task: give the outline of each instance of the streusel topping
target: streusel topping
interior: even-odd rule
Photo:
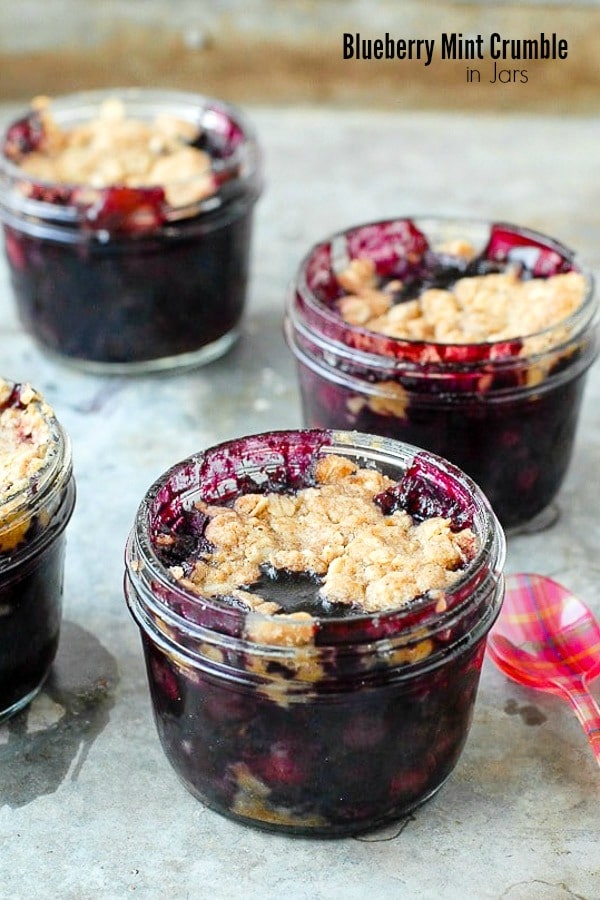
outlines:
[[[49,420],[53,411],[44,403],[39,394],[28,385],[21,385],[18,404],[2,406],[7,403],[13,391],[13,385],[0,379],[0,503],[4,503],[8,499],[26,488],[46,463],[52,442]]]
[[[347,604],[359,611],[376,612],[400,607],[428,591],[442,591],[458,579],[460,571],[477,551],[476,537],[469,528],[452,532],[450,519],[434,517],[417,524],[403,509],[385,516],[373,498],[394,485],[393,480],[375,470],[359,467],[342,456],[326,455],[316,464],[315,485],[291,494],[249,494],[238,497],[232,507],[198,505],[209,520],[205,534],[213,549],[194,564],[193,571],[185,578],[182,567],[176,565],[170,570],[186,588],[208,597],[231,596],[251,610],[271,615],[281,611],[279,604],[247,590],[266,572],[308,573],[320,579],[319,597],[326,603]]]
[[[399,339],[445,343],[462,344],[504,341],[534,335],[522,344],[521,355],[531,355],[559,342],[560,334],[541,335],[537,333],[561,324],[580,307],[585,295],[585,280],[582,274],[574,271],[545,278],[521,279],[516,269],[495,273],[460,278],[449,289],[427,288],[415,299],[394,303],[394,295],[403,287],[400,281],[391,281],[380,290],[374,264],[370,259],[359,258],[352,261],[347,269],[338,275],[338,281],[347,293],[336,302],[343,319],[350,324]],[[462,247],[459,255],[464,256],[466,252]]]
[[[34,100],[33,106],[41,117],[44,136],[39,149],[26,154],[19,162],[20,167],[30,176],[43,181],[58,184],[82,185],[99,189],[113,186],[142,187],[163,187],[167,201],[172,206],[182,206],[211,195],[215,190],[210,155],[190,144],[198,135],[198,129],[190,123],[170,115],[159,115],[152,121],[145,121],[127,116],[123,102],[117,98],[109,98],[100,105],[98,116],[64,131],[52,117],[50,100],[44,97]]]

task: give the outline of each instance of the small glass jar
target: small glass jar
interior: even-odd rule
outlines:
[[[184,785],[207,805],[242,822],[271,830],[324,836],[357,833],[403,815],[435,793],[458,762],[471,722],[487,635],[499,611],[503,594],[504,536],[483,494],[468,477],[440,458],[399,442],[348,432],[290,431],[251,436],[214,447],[172,467],[149,489],[140,506],[126,549],[125,595],[131,612],[140,629],[156,725],[165,753]],[[192,593],[178,582],[157,555],[157,539],[166,525],[175,527],[198,499],[225,505],[243,493],[302,488],[316,457],[330,453],[341,455],[363,466],[375,467],[395,480],[406,479],[413,508],[469,520],[480,549],[443,598],[426,595],[388,612],[331,617],[300,619],[262,615]]]
[[[35,109],[9,126],[0,140],[0,219],[3,223],[6,253],[19,315],[26,330],[45,350],[84,369],[104,373],[123,373],[180,368],[206,363],[223,354],[237,338],[246,297],[253,209],[261,190],[260,156],[254,132],[240,111],[220,101],[189,93],[144,89],[121,89],[73,94],[53,100],[48,109],[54,121],[64,132],[98,119],[102,104],[114,97],[123,103],[127,118],[149,123],[162,116],[172,116],[199,130],[195,145],[210,156],[213,192],[199,200],[167,201],[163,187],[93,187],[45,182],[28,176],[12,157],[35,150],[41,129],[39,113]],[[189,176],[174,183],[182,199],[196,182]]]
[[[41,398],[28,385],[11,384],[11,390],[0,405],[0,411],[25,408],[35,403],[48,428],[49,435],[42,466],[17,490],[3,490],[0,502],[0,722],[16,713],[29,703],[40,689],[49,672],[57,650],[61,621],[65,543],[65,529],[73,511],[75,500],[75,484],[72,471],[70,441],[57,419]]]
[[[572,252],[549,237],[514,226],[471,221],[416,218],[392,220],[353,228],[337,234],[314,246],[302,261],[288,301],[285,332],[296,361],[306,427],[350,428],[406,441],[428,449],[455,463],[482,486],[504,528],[542,527],[556,516],[552,503],[562,483],[570,461],[587,370],[599,352],[597,305],[590,274],[586,273],[586,295],[580,308],[567,320],[534,336],[548,346],[531,356],[521,355],[521,340],[482,344],[445,344],[392,338],[345,322],[332,305],[343,292],[336,278],[352,258],[373,258],[378,276],[402,278],[426,265],[429,249],[455,241],[468,241],[487,262],[522,266],[530,278],[581,270]]]

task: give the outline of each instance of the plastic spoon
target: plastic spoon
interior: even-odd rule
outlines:
[[[534,574],[520,574],[507,576],[505,599],[501,613],[488,639],[488,652],[495,664],[512,680],[533,688],[558,695],[570,703],[587,736],[598,763],[600,764],[600,708],[589,692],[588,682],[600,675],[600,625],[585,605],[565,588],[550,578]]]

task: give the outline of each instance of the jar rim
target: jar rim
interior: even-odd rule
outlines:
[[[478,590],[481,583],[490,577],[500,579],[506,553],[504,534],[486,497],[469,476],[452,464],[433,453],[397,440],[341,430],[312,429],[265,432],[251,437],[264,440],[273,435],[286,439],[298,435],[313,442],[315,453],[338,453],[364,463],[397,466],[399,477],[417,459],[427,462],[468,492],[474,502],[473,529],[479,540],[478,551],[453,584],[444,590],[444,596],[449,599],[446,614],[435,610],[439,598],[424,595],[402,606],[376,613],[365,612],[343,617],[314,617],[320,646],[336,642],[336,631],[343,629],[347,641],[349,631],[356,630],[355,640],[364,641],[363,629],[376,621],[384,634],[389,623],[396,623],[396,631],[410,636],[410,628],[403,630],[402,623],[409,626],[414,618],[418,619],[415,629],[437,618],[441,627],[457,607],[452,598],[458,601]],[[125,561],[127,577],[138,584],[144,578],[154,586],[150,592],[153,605],[169,611],[169,603],[156,595],[162,593],[191,604],[199,611],[204,610],[217,614],[224,630],[209,628],[211,632],[237,635],[240,623],[249,616],[252,622],[273,622],[278,617],[254,611],[250,612],[229,607],[218,600],[193,593],[181,585],[159,558],[153,546],[151,532],[154,505],[159,503],[169,484],[176,483],[181,490],[177,495],[182,507],[186,500],[200,499],[200,485],[190,487],[186,480],[200,479],[207,456],[241,445],[245,437],[218,444],[178,462],[164,473],[150,486],[138,508],[128,542]],[[200,629],[198,636],[206,634],[205,626],[185,618],[186,627],[193,633],[196,626]],[[299,629],[307,623],[285,619],[286,628]]]
[[[524,355],[503,353],[501,357],[491,359],[489,351],[481,354],[486,364],[496,369],[517,364],[530,364],[564,349],[598,318],[599,303],[594,293],[595,282],[591,270],[581,264],[574,250],[542,232],[503,221],[493,222],[489,220],[466,217],[411,215],[370,221],[335,231],[312,245],[301,261],[288,293],[288,316],[304,323],[309,316],[307,327],[311,334],[323,340],[328,348],[343,355],[350,354],[353,361],[363,359],[366,364],[373,366],[384,360],[404,365],[416,371],[425,363],[429,369],[437,367],[442,371],[460,366],[461,370],[481,368],[482,358],[458,363],[447,360],[465,348],[480,349],[490,351],[511,341],[533,338],[542,338],[563,327],[572,329],[571,336],[562,344],[555,344],[538,354]],[[557,253],[584,277],[586,288],[583,302],[571,315],[557,323],[538,331],[499,341],[453,343],[392,337],[349,323],[317,297],[308,282],[307,273],[310,264],[318,253],[330,247],[330,260],[332,271],[334,266],[331,258],[335,255],[339,261],[335,265],[341,269],[340,260],[349,261],[347,242],[349,236],[363,229],[390,226],[396,224],[413,224],[424,232],[437,227],[465,229],[476,229],[480,234],[480,244],[484,244],[482,237],[489,234],[494,227],[509,229],[516,234],[541,243],[550,250]],[[389,351],[379,353],[364,348],[383,343]],[[353,344],[343,339],[344,332],[353,336]],[[422,347],[422,362],[416,351]]]
[[[412,401],[422,406],[439,407],[441,393],[469,397],[475,392],[479,397],[482,393],[471,385],[457,389],[455,376],[482,375],[484,365],[486,374],[492,371],[500,378],[500,386],[486,385],[484,391],[486,402],[492,404],[510,402],[517,396],[521,399],[529,395],[539,395],[575,378],[585,372],[593,362],[600,348],[600,320],[590,323],[584,339],[580,334],[579,343],[582,351],[572,363],[553,372],[547,371],[549,361],[570,354],[578,342],[572,337],[553,347],[525,357],[512,357],[490,361],[451,363],[428,362],[426,366],[413,361],[379,356],[333,341],[309,328],[299,317],[290,303],[283,324],[284,337],[291,351],[299,363],[307,367],[319,376],[348,390],[398,401],[397,386],[399,382]],[[542,381],[527,382],[527,373],[537,368],[545,373]],[[420,384],[427,385],[434,378],[439,391],[429,393],[418,388]],[[517,383],[502,384],[502,376],[504,372],[517,377]],[[369,380],[363,373],[376,371],[380,380]],[[311,352],[309,345],[313,346],[315,352]]]
[[[228,156],[222,159],[212,158],[210,169],[221,182],[214,193],[201,199],[176,206],[164,203],[165,224],[174,223],[201,214],[209,214],[245,191],[257,197],[262,187],[260,176],[261,156],[254,127],[240,108],[223,100],[199,93],[155,88],[129,87],[64,93],[52,98],[49,107],[59,124],[72,124],[92,117],[103,100],[115,97],[134,108],[136,117],[145,109],[147,118],[162,109],[176,112],[191,123],[215,134],[221,133],[226,122],[234,128],[237,142]],[[86,207],[104,197],[114,185],[97,188],[76,182],[60,183],[30,175],[0,151],[0,176],[5,182],[0,200],[0,218],[4,209],[35,219],[52,221],[56,228],[71,226],[85,220]],[[90,201],[58,203],[33,197],[15,189],[19,184],[51,190],[59,188],[66,192],[81,191],[90,196]],[[11,126],[33,114],[32,109],[12,118],[4,128],[0,140],[4,137]],[[177,187],[187,184],[201,173],[168,184]],[[142,194],[156,186],[141,186],[129,189]]]
[[[372,672],[378,677],[377,665],[373,670],[373,658],[394,660],[394,654],[398,654],[398,661],[386,663],[394,681],[408,679],[436,668],[485,637],[500,613],[505,587],[503,574],[494,580],[483,583],[454,610],[454,615],[443,619],[438,629],[425,632],[426,625],[379,639],[338,642],[334,645],[318,642],[301,646],[258,643],[245,637],[208,629],[194,623],[164,606],[156,607],[146,595],[142,601],[130,574],[125,572],[124,593],[129,612],[140,629],[152,642],[185,667],[193,666],[201,671],[215,673],[243,684],[253,680],[259,683],[278,678],[269,672],[269,665],[300,665],[292,680],[285,680],[285,691],[289,694],[307,687],[311,692],[314,687],[313,676],[303,676],[303,670],[310,672],[311,664],[320,664],[332,650],[338,663],[346,659],[354,664],[353,670],[345,673],[347,680],[357,676],[362,689],[368,689]],[[411,658],[411,650],[423,643],[449,633],[455,628],[460,633],[453,641],[443,640],[438,647]],[[239,654],[251,657],[254,662],[261,660],[264,665],[244,670],[239,664]],[[460,622],[477,608],[481,613],[468,631],[462,630]],[[229,659],[221,661],[223,655]]]

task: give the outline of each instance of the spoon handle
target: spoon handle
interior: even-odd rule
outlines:
[[[598,764],[600,765],[600,708],[584,682],[575,689],[565,689],[565,694],[583,729],[586,734]]]

